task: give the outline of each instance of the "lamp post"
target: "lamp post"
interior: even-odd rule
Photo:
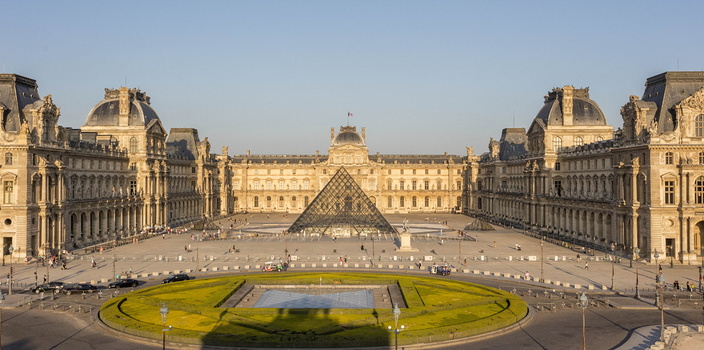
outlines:
[[[165,302],[164,303],[163,301],[161,309],[160,307],[160,312],[162,319],[162,334],[163,336],[162,349],[166,350],[165,345],[165,335],[167,330],[166,325],[166,321],[167,315],[169,312]]]
[[[2,307],[0,307],[0,350],[1,350],[2,346],[2,339],[1,341],[2,333]],[[0,290],[0,304],[4,304],[5,297]]]
[[[698,283],[699,285],[698,289],[701,294],[702,290],[702,266],[698,267],[699,275]],[[702,264],[704,264],[704,257],[702,260]]]
[[[582,315],[583,317],[582,322],[583,320],[582,335],[582,350],[586,350],[586,317],[585,315],[586,309],[588,305],[588,299],[585,292],[584,291],[579,299],[580,301],[580,307],[581,305],[583,311]]]
[[[8,251],[10,255],[10,272],[9,276],[10,276],[9,280],[8,291],[8,295],[12,295],[13,293],[12,289],[13,281],[13,276],[14,272],[13,265],[13,254],[14,248],[11,244],[8,248]]]
[[[615,268],[614,263],[615,257],[614,252],[615,248],[614,243],[611,243],[610,249],[611,251],[611,285],[610,289],[613,290],[614,286],[614,280]]]
[[[400,309],[399,309],[397,304],[395,304],[393,311],[395,323],[395,327],[388,326],[389,331],[394,333],[395,335],[395,349],[398,350],[398,334],[406,328],[403,324],[399,329],[398,324],[398,319],[401,313]]]
[[[639,288],[639,271],[637,266],[636,269],[636,282],[635,293],[635,297],[636,299],[640,299]]]
[[[541,255],[540,264],[541,262],[540,269],[540,281],[538,282],[544,283],[544,240],[544,236],[541,236],[540,246],[541,250]]]
[[[659,283],[655,286],[659,291],[659,296],[658,294],[659,302],[659,306],[661,314],[661,335],[660,340],[664,340],[664,292],[665,280],[664,276],[661,275],[659,279]]]

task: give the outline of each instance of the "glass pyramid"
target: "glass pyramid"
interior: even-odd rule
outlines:
[[[304,232],[310,234],[348,234],[352,235],[380,233],[396,233],[396,231],[388,222],[361,188],[344,167],[340,167],[336,173],[287,231],[293,233]]]

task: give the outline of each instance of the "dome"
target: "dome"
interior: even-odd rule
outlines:
[[[572,111],[573,117],[572,125],[579,126],[603,126],[607,125],[605,116],[601,109],[594,101],[589,98],[588,88],[583,89],[574,89],[574,94],[572,97]],[[541,109],[536,117],[537,119],[541,119],[545,125],[564,125],[563,113],[562,106],[564,99],[563,89],[554,89],[545,97],[545,104]]]
[[[340,132],[334,139],[331,146],[351,145],[355,145],[364,146],[364,141],[362,137],[356,132],[356,128],[348,126],[346,127],[341,127]]]
[[[86,126],[120,126],[119,122],[120,108],[120,91],[116,90],[106,89],[105,99],[98,103],[89,113],[86,120]],[[136,89],[131,89],[121,88],[125,94],[121,97],[128,99],[129,106],[128,119],[128,126],[147,126],[153,119],[160,120],[157,114],[149,104],[149,98],[143,93]]]

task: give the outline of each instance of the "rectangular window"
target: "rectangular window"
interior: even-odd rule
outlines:
[[[456,188],[457,190],[461,190],[462,188],[462,181],[457,181],[456,184]]]
[[[675,202],[675,181],[664,181],[664,198],[665,204],[674,204]]]
[[[297,180],[292,180],[291,183],[291,188],[295,190],[298,189]]]
[[[429,173],[429,169],[425,169],[425,174],[428,175]]]
[[[405,182],[406,181],[402,180],[400,181],[399,182],[399,189],[401,190],[405,190]]]
[[[303,188],[304,190],[308,190],[309,188],[309,182],[308,180],[304,180],[303,184]]]
[[[393,207],[393,198],[391,197],[387,197],[387,207],[389,208]]]
[[[392,188],[392,180],[387,180],[387,190],[391,190]]]
[[[283,180],[280,180],[279,183],[279,189],[284,189],[284,187],[285,185]]]
[[[418,181],[414,180],[412,182],[412,190],[417,190],[417,182]]]
[[[137,191],[137,181],[135,180],[130,180],[130,185],[129,190],[131,195],[136,195]]]
[[[430,189],[429,182],[430,181],[426,180],[424,182],[424,188],[425,190],[429,190]]]
[[[13,181],[4,181],[4,190],[3,203],[8,204],[13,202],[13,190],[14,186]]]
[[[259,188],[259,182],[260,181],[256,180],[254,181],[253,182],[253,186],[252,186],[254,190],[258,190]]]
[[[233,189],[235,190],[239,190],[239,181],[237,180],[238,181],[233,181]]]
[[[268,180],[266,182],[266,188],[267,190],[271,190],[272,188],[272,181]]]
[[[435,189],[440,190],[442,189],[442,182],[443,181],[439,180],[437,182],[437,188]]]

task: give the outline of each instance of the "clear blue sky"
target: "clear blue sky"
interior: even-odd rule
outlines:
[[[62,112],[60,125],[77,128],[83,125],[90,109],[103,98],[104,88],[138,87],[147,93],[165,128],[196,127],[202,139],[208,136],[217,154],[222,146],[230,146],[230,154],[311,154],[318,150],[327,154],[330,128],[347,124],[347,112],[354,113],[349,124],[367,128],[367,143],[372,153],[395,154],[464,154],[466,145],[474,147],[476,155],[487,151],[489,137],[499,138],[503,127],[529,127],[549,89],[560,86],[590,87],[591,96],[603,109],[611,126],[622,126],[619,108],[628,101],[628,95],[642,95],[645,78],[670,70],[704,70],[704,40],[701,34],[704,1],[208,1],[171,1],[2,1],[3,33],[0,54],[3,72],[21,74],[38,80],[40,95],[51,94]]]

